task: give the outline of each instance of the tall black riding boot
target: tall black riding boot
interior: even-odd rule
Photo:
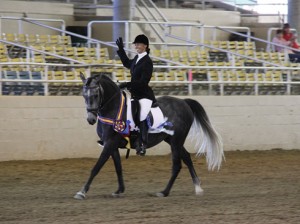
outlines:
[[[145,121],[141,121],[139,125],[140,132],[139,135],[139,143],[140,143],[137,149],[137,154],[143,156],[146,154],[146,150],[148,141],[148,125],[147,120],[143,120]]]

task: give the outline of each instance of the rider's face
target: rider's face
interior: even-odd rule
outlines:
[[[147,45],[146,45],[142,43],[135,43],[135,49],[136,49],[138,54],[142,53],[146,51]]]

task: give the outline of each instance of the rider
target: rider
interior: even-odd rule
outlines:
[[[117,40],[116,43],[119,49],[117,52],[123,64],[126,68],[130,69],[131,77],[131,82],[120,83],[120,88],[128,88],[132,95],[132,97],[138,100],[140,105],[140,122],[138,125],[140,130],[139,139],[139,145],[137,148],[137,155],[145,155],[148,139],[148,129],[147,116],[150,111],[152,104],[155,100],[155,97],[153,92],[149,85],[148,85],[152,76],[153,69],[153,65],[152,61],[149,56],[150,49],[149,48],[149,40],[145,35],[141,34],[136,37],[133,43],[137,52],[137,54],[133,59],[129,59],[124,50],[124,46],[122,38],[120,36]]]

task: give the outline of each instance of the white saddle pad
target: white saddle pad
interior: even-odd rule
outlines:
[[[153,119],[153,123],[149,128],[148,132],[151,133],[157,133],[164,132],[170,135],[174,135],[174,131],[172,130],[168,130],[164,127],[168,126],[170,127],[171,126],[170,122],[167,122],[167,118],[165,117],[164,116],[160,108],[158,107],[154,107],[156,108],[151,108],[150,112],[152,115]],[[130,125],[130,131],[134,131],[138,130],[138,128],[135,123],[132,116],[131,96],[131,94],[127,91],[125,91],[126,95],[127,113],[127,121],[129,121]]]

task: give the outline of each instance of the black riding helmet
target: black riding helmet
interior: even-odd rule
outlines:
[[[149,48],[149,41],[147,37],[148,36],[146,36],[143,34],[136,36],[135,40],[134,40],[133,44],[140,43],[142,43],[148,46]]]

